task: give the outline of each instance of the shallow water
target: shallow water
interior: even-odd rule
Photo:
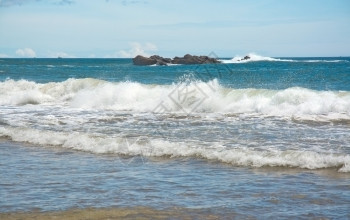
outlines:
[[[136,207],[143,206],[158,210],[169,210],[175,208],[186,208],[217,215],[238,215],[243,217],[258,216],[266,218],[275,217],[315,216],[334,218],[342,218],[349,217],[348,206],[350,202],[350,174],[336,172],[332,169],[320,170],[312,170],[281,168],[259,168],[233,167],[229,165],[200,159],[157,157],[146,158],[138,157],[122,157],[112,154],[97,155],[59,148],[40,147],[31,145],[21,145],[11,142],[2,142],[0,159],[1,163],[0,212],[29,211],[33,210],[50,211],[65,210],[73,208],[78,209],[89,207],[101,208],[108,207]]]

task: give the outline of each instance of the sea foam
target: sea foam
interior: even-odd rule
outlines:
[[[295,60],[287,59],[282,59],[269,57],[258,55],[254,53],[250,53],[246,56],[249,56],[249,59],[244,59],[244,57],[240,56],[236,56],[233,58],[229,60],[220,60],[221,62],[226,63],[245,63],[249,62],[264,61],[274,61],[291,62],[295,62]]]
[[[342,62],[347,63],[350,61],[343,59],[330,60],[328,59],[299,59],[279,58],[275,58],[271,57],[263,56],[253,53],[249,53],[247,56],[249,56],[249,59],[244,59],[245,56],[239,56],[235,56],[234,58],[227,60],[228,59],[220,60],[222,63],[229,64],[254,62],[263,61],[283,62],[297,62],[316,63],[337,63]]]
[[[10,138],[12,141],[25,142],[38,145],[60,147],[78,150],[95,153],[112,153],[133,156],[160,157],[181,157],[202,158],[221,162],[231,164],[235,166],[260,167],[288,167],[309,169],[332,168],[337,168],[339,172],[350,172],[350,155],[297,150],[289,150],[283,151],[276,149],[256,150],[245,147],[235,148],[229,148],[222,146],[219,142],[214,143],[210,146],[204,146],[196,143],[172,142],[166,140],[153,138],[146,140],[139,140],[145,137],[135,139],[119,137],[113,137],[105,135],[96,135],[87,133],[73,132],[68,133],[64,132],[46,131],[30,128],[0,127],[0,138]]]
[[[303,118],[313,120],[350,120],[350,92],[342,91],[317,91],[298,87],[294,87],[282,90],[254,89],[239,89],[224,87],[215,79],[209,82],[193,81],[168,85],[150,85],[133,82],[118,82],[114,83],[96,79],[88,78],[84,79],[69,79],[63,82],[41,84],[24,80],[15,81],[10,79],[0,83],[0,105],[54,105],[82,109],[106,109],[139,112],[157,112],[157,107],[161,104],[165,111],[173,113],[216,113],[253,114],[263,116],[272,116],[294,118]]]

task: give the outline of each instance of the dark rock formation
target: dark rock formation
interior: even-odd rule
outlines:
[[[209,56],[193,56],[189,54],[187,54],[183,57],[177,57],[173,58],[172,63],[175,64],[196,64],[213,63],[221,63],[217,59],[208,57]]]
[[[172,59],[168,58],[164,58],[160,56],[156,55],[154,55],[148,58],[139,55],[134,58],[133,57],[133,61],[134,65],[143,65],[141,66],[148,65],[154,65],[154,64],[158,65],[179,64],[197,64],[218,63],[222,63],[215,58],[211,58],[207,56],[195,56],[188,54],[187,54],[183,57],[175,57]]]
[[[171,59],[169,58],[164,58],[157,55],[154,55],[149,58],[152,59],[156,60],[156,65],[169,65],[167,64],[171,63]]]
[[[139,55],[137,56],[134,58],[133,57],[133,61],[134,65],[141,65],[139,66],[152,65],[157,63],[157,61],[155,59],[149,58]]]

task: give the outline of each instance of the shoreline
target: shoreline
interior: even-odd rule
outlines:
[[[25,219],[34,219],[38,220],[55,219],[76,220],[80,220],[92,219],[96,220],[109,219],[169,219],[167,218],[176,219],[218,219],[221,217],[218,215],[212,214],[204,209],[205,210],[199,209],[175,208],[164,210],[159,210],[148,207],[144,207],[124,208],[116,207],[114,208],[96,208],[72,209],[60,211],[48,211],[42,212],[38,211],[24,212],[20,212],[0,213],[0,219],[6,220]],[[231,217],[235,217],[234,212],[232,212]]]

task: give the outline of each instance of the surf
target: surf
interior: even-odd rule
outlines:
[[[237,64],[241,63],[258,62],[299,62],[304,63],[302,62],[309,63],[339,63],[343,62],[346,63],[350,62],[348,60],[340,59],[322,59],[316,58],[318,59],[302,58],[297,59],[293,58],[276,58],[265,56],[259,55],[255,53],[248,53],[247,55],[243,56],[237,55],[239,56],[235,56],[231,59],[220,59],[221,62],[225,64]]]
[[[217,161],[235,166],[252,167],[284,167],[310,169],[335,168],[340,172],[350,172],[350,155],[345,154],[341,154],[300,150],[287,150],[283,151],[275,148],[267,148],[263,150],[249,148],[244,146],[237,148],[232,148],[226,147],[219,142],[212,143],[210,146],[204,146],[199,143],[173,142],[161,139],[145,137],[130,138],[122,137],[112,137],[108,135],[98,135],[90,133],[46,131],[30,128],[26,128],[0,127],[0,137],[9,139],[18,142],[24,142],[32,144],[44,146],[59,147],[83,151],[100,154],[115,154],[131,156],[160,157],[178,157],[201,158],[208,160]]]
[[[63,82],[37,83],[25,80],[7,80],[0,83],[0,104],[9,106],[34,105],[40,106],[45,105],[64,106],[69,108],[84,109],[102,109],[124,111],[157,113],[161,104],[162,112],[175,113],[211,113],[234,114],[253,114],[263,116],[270,116],[319,120],[324,119],[339,120],[350,120],[350,91],[319,91],[298,87],[293,87],[281,90],[259,89],[252,88],[244,89],[238,89],[222,86],[217,79],[206,82],[196,80],[174,83],[169,85],[147,84],[127,81],[119,82],[111,82],[90,78],[84,79],[69,79]]]

